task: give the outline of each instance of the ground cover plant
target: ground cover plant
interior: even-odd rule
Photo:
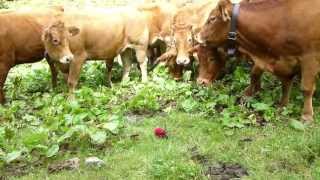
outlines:
[[[243,91],[248,84],[250,68],[246,65],[239,65],[233,72],[209,87],[197,86],[190,77],[191,72],[185,74],[183,81],[177,82],[171,79],[165,67],[157,67],[154,71],[149,73],[150,81],[144,84],[140,83],[138,70],[133,71],[129,82],[120,82],[122,68],[118,64],[113,70],[113,88],[106,87],[104,63],[95,62],[87,63],[81,73],[80,84],[75,94],[77,99],[73,101],[68,100],[66,84],[60,74],[58,88],[52,89],[50,81],[50,71],[45,61],[31,65],[19,65],[10,72],[6,85],[8,103],[0,108],[0,179],[86,179],[90,178],[101,179],[229,179],[233,178],[254,179],[320,179],[320,169],[319,89],[314,99],[315,113],[315,123],[309,126],[305,126],[299,122],[302,100],[298,81],[295,82],[289,105],[285,108],[279,110],[277,103],[281,93],[280,83],[273,76],[266,74],[263,78],[263,90],[253,98],[243,98]],[[89,167],[84,164],[84,159],[92,156],[98,157],[106,163],[101,167]],[[73,158],[80,158],[80,167],[74,170],[63,169],[60,164]],[[20,7],[28,4],[39,5],[42,1],[21,1],[3,3],[6,8]],[[153,135],[153,129],[159,126],[167,130],[168,138],[160,139]],[[67,1],[71,4],[81,5],[82,1]]]

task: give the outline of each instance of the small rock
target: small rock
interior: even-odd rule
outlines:
[[[89,157],[85,159],[85,164],[86,166],[101,167],[105,165],[105,162],[102,160],[96,157]]]

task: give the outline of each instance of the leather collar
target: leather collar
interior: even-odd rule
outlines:
[[[237,22],[240,10],[240,3],[233,3],[232,15],[231,20],[231,26],[230,30],[228,34],[228,48],[227,53],[229,57],[231,57],[235,56],[237,49],[236,45],[237,35]]]

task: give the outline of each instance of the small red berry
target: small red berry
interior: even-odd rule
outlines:
[[[155,136],[157,136],[159,138],[167,138],[167,134],[165,130],[161,128],[155,128],[154,131]]]

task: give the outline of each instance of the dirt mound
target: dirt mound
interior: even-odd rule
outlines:
[[[237,164],[219,163],[218,164],[211,166],[208,167],[208,169],[205,173],[205,174],[209,179],[220,180],[225,180],[236,179],[240,178],[244,176],[248,176],[249,175],[246,169],[241,166],[242,165]]]

